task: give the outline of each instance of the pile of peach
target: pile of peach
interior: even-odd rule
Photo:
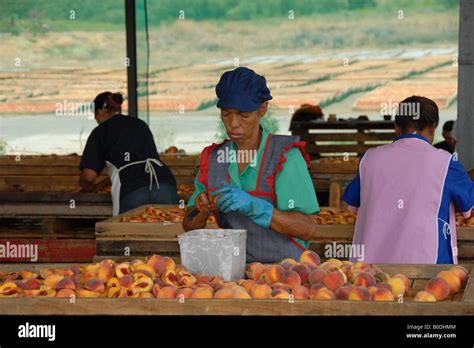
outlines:
[[[474,226],[474,209],[472,209],[471,212],[471,216],[469,219],[465,219],[461,213],[456,213],[456,226],[461,227],[465,227]]]
[[[251,294],[253,298],[278,298],[287,299],[291,296],[295,299],[327,300],[382,301],[394,301],[399,295],[403,296],[408,290],[410,286],[409,278],[399,273],[391,277],[377,266],[361,262],[341,261],[337,259],[330,259],[321,264],[319,256],[312,251],[305,251],[301,256],[299,262],[292,259],[285,259],[280,264],[268,266],[258,263],[253,263],[248,266],[247,275],[254,283]]]
[[[456,265],[448,270],[439,272],[437,276],[428,281],[424,291],[419,291],[414,298],[415,301],[425,301],[432,302],[444,300],[450,296],[459,293],[462,288],[466,285],[468,277],[468,272],[463,266]]]
[[[195,192],[195,188],[194,185],[190,184],[177,184],[177,191],[178,195],[191,195]]]
[[[253,263],[248,265],[246,271],[247,278],[231,282],[222,280],[219,276],[198,275],[189,273],[183,265],[176,265],[172,258],[153,255],[145,261],[140,260],[118,263],[107,259],[99,263],[65,269],[42,269],[39,274],[26,271],[8,273],[0,273],[0,297],[73,297],[146,298],[263,299],[301,299],[322,300],[393,301],[407,294],[410,287],[410,281],[405,275],[397,274],[391,276],[381,270],[378,266],[360,262],[341,261],[337,259],[330,259],[321,264],[319,256],[312,251],[304,251],[299,260],[285,259],[278,264],[268,265]],[[458,292],[467,280],[467,271],[460,266],[455,266],[449,271],[443,271],[427,283],[426,290],[417,294],[415,300],[424,301],[443,300],[450,294]]]
[[[183,221],[185,214],[185,210],[179,207],[165,208],[161,207],[147,206],[142,213],[134,215],[126,215],[121,218],[120,222],[141,223],[148,223],[167,222],[180,223]],[[216,223],[215,215],[210,215],[207,221],[209,223]]]
[[[354,225],[356,220],[356,214],[352,212],[348,211],[337,211],[333,209],[321,208],[320,212],[316,214],[313,214],[313,219],[315,224],[328,225],[340,224],[347,225]]]
[[[338,211],[334,209],[322,208],[318,214],[313,214],[313,219],[315,224],[322,225],[354,225],[358,214],[348,211]],[[465,227],[474,226],[474,208],[472,211],[472,216],[468,219],[464,218],[461,213],[456,213],[456,227]]]

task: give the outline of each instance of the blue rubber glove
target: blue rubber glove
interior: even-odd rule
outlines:
[[[211,193],[212,196],[221,195],[216,202],[220,209],[223,213],[238,212],[249,217],[257,224],[265,228],[269,228],[272,216],[273,205],[265,200],[255,197],[237,187],[226,184],[223,187]]]

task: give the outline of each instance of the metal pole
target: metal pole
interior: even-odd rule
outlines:
[[[459,35],[458,82],[458,116],[455,125],[455,134],[458,142],[456,149],[459,160],[464,166],[467,171],[474,169],[474,67],[474,1],[470,0],[461,0],[460,4],[459,27]]]
[[[136,29],[135,6],[135,0],[125,0],[125,16],[126,38],[126,46],[127,56],[129,64],[127,66],[128,94],[128,115],[134,117],[138,117],[137,92],[137,60],[136,37]]]

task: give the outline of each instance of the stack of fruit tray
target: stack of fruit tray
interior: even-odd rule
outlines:
[[[282,315],[474,315],[474,282],[471,276],[473,268],[472,263],[458,266],[448,265],[372,265],[362,262],[353,263],[336,259],[329,259],[322,263],[314,252],[306,251],[299,260],[287,259],[272,265],[257,263],[247,265],[246,278],[232,282],[224,281],[218,276],[192,274],[182,265],[176,264],[172,258],[156,255],[143,259],[135,259],[129,262],[116,262],[108,259],[95,264],[18,264],[0,265],[0,306],[3,315],[66,315]]]
[[[317,173],[342,174],[356,174],[358,169],[359,158],[355,157],[349,157],[347,158],[327,158],[315,160],[311,161],[310,171]]]
[[[179,256],[179,246],[177,240],[177,236],[183,233],[182,220],[184,216],[185,208],[181,208],[175,205],[145,205],[95,224],[98,258],[111,258],[120,257],[125,255],[138,256],[144,256],[155,253],[172,256]],[[214,217],[211,215],[206,228],[212,229],[217,228]]]

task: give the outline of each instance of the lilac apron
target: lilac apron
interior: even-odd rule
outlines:
[[[435,148],[426,141],[416,138],[406,138],[367,151],[359,166],[361,185],[361,204],[358,210],[353,244],[364,245],[364,261],[370,263],[390,263],[435,264],[437,260],[438,244],[438,214],[441,202],[443,189],[451,157],[450,153]],[[457,247],[453,205],[451,204],[450,213],[451,221],[444,222],[446,233],[451,235],[451,248]],[[453,262],[457,263],[456,255]]]

